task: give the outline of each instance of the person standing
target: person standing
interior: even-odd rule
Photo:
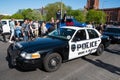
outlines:
[[[15,29],[16,39],[18,41],[20,41],[20,37],[22,37],[22,30],[21,32],[22,28],[21,30],[22,27],[20,26],[20,22],[17,22],[16,25]]]
[[[3,41],[6,42],[6,37],[4,33],[3,34],[3,30],[2,25],[3,27],[1,20],[0,21],[0,33],[3,38]]]
[[[1,20],[0,21],[0,35],[3,31],[2,26],[3,26]]]
[[[40,35],[38,35],[39,33],[39,29],[40,25],[37,20],[33,23],[35,29],[34,30],[35,34],[35,38],[36,38]]]
[[[43,21],[41,27],[41,36],[43,36],[47,34],[48,30],[47,30],[45,21]]]
[[[66,22],[67,13],[68,12],[64,11],[63,20],[63,22]]]
[[[13,39],[15,32],[14,31],[15,25],[15,21],[14,23],[15,19],[11,19],[10,25],[10,29],[11,33],[9,41],[11,43],[13,43],[12,39]]]
[[[22,27],[23,39],[24,41],[28,41],[29,39],[30,32],[29,29],[30,31],[29,27],[29,23],[28,19],[25,19],[23,25],[22,23]]]
[[[35,36],[35,26],[33,25],[33,21],[31,20],[29,20],[28,26],[28,30],[29,36],[28,34],[29,37],[28,38],[29,40],[33,40]]]
[[[55,22],[54,17],[51,17],[50,25],[52,25],[48,28],[48,32],[50,32],[54,30],[55,28]]]
[[[56,13],[56,18],[57,30],[60,26],[61,16],[61,13],[60,8]]]
[[[102,25],[103,24],[99,24],[96,28],[101,34],[103,30]]]

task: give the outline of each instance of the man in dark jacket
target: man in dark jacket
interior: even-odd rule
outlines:
[[[61,27],[60,26],[61,14],[60,8],[56,13],[56,18],[57,28]]]

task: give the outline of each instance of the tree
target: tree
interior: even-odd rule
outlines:
[[[27,15],[26,14],[26,18],[33,20],[41,20],[42,18],[42,16],[40,12],[36,10],[34,10],[31,12]]]
[[[12,15],[11,18],[20,19],[24,19],[23,15],[18,13],[16,13]]]
[[[58,2],[55,3],[49,4],[45,7],[46,13],[47,11],[46,15],[46,19],[48,22],[51,18],[52,17],[56,18],[56,12],[59,10],[57,9],[61,9],[61,4],[62,6],[62,12],[63,10],[62,14],[66,9],[66,12],[69,7],[67,7],[64,3]]]
[[[4,18],[3,17],[3,15],[0,15],[0,19]]]
[[[103,11],[93,10],[89,10],[86,16],[87,23],[88,22],[93,22],[98,24],[103,23],[105,23],[105,20],[106,16],[104,12]]]
[[[29,16],[28,16],[33,10],[29,8],[27,9],[21,9],[16,12],[15,15],[16,17],[16,13],[18,16],[18,14],[22,15],[24,19],[27,18],[29,19]]]
[[[85,16],[82,11],[78,10],[69,10],[68,15],[73,16],[76,20],[81,22],[85,22]]]
[[[10,16],[3,16],[2,19],[10,19],[12,17]]]
[[[38,20],[42,19],[42,17],[41,13],[37,10],[33,9],[35,10],[33,10],[29,8],[27,9],[22,9],[18,10],[16,14],[12,15],[12,17],[16,18],[20,18],[27,19],[25,18],[33,20]]]

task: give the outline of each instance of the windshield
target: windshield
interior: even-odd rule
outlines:
[[[70,40],[73,35],[75,31],[76,30],[65,28],[59,28],[61,29],[57,29],[48,34],[48,36],[50,36],[63,39]]]
[[[108,28],[104,31],[107,32],[116,33],[120,34],[120,29],[118,28]]]

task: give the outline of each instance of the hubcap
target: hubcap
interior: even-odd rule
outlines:
[[[51,65],[52,66],[56,66],[57,64],[56,60],[54,59],[53,59],[50,61]]]
[[[101,52],[102,54],[103,48],[103,47],[101,46],[98,51],[100,55]]]

